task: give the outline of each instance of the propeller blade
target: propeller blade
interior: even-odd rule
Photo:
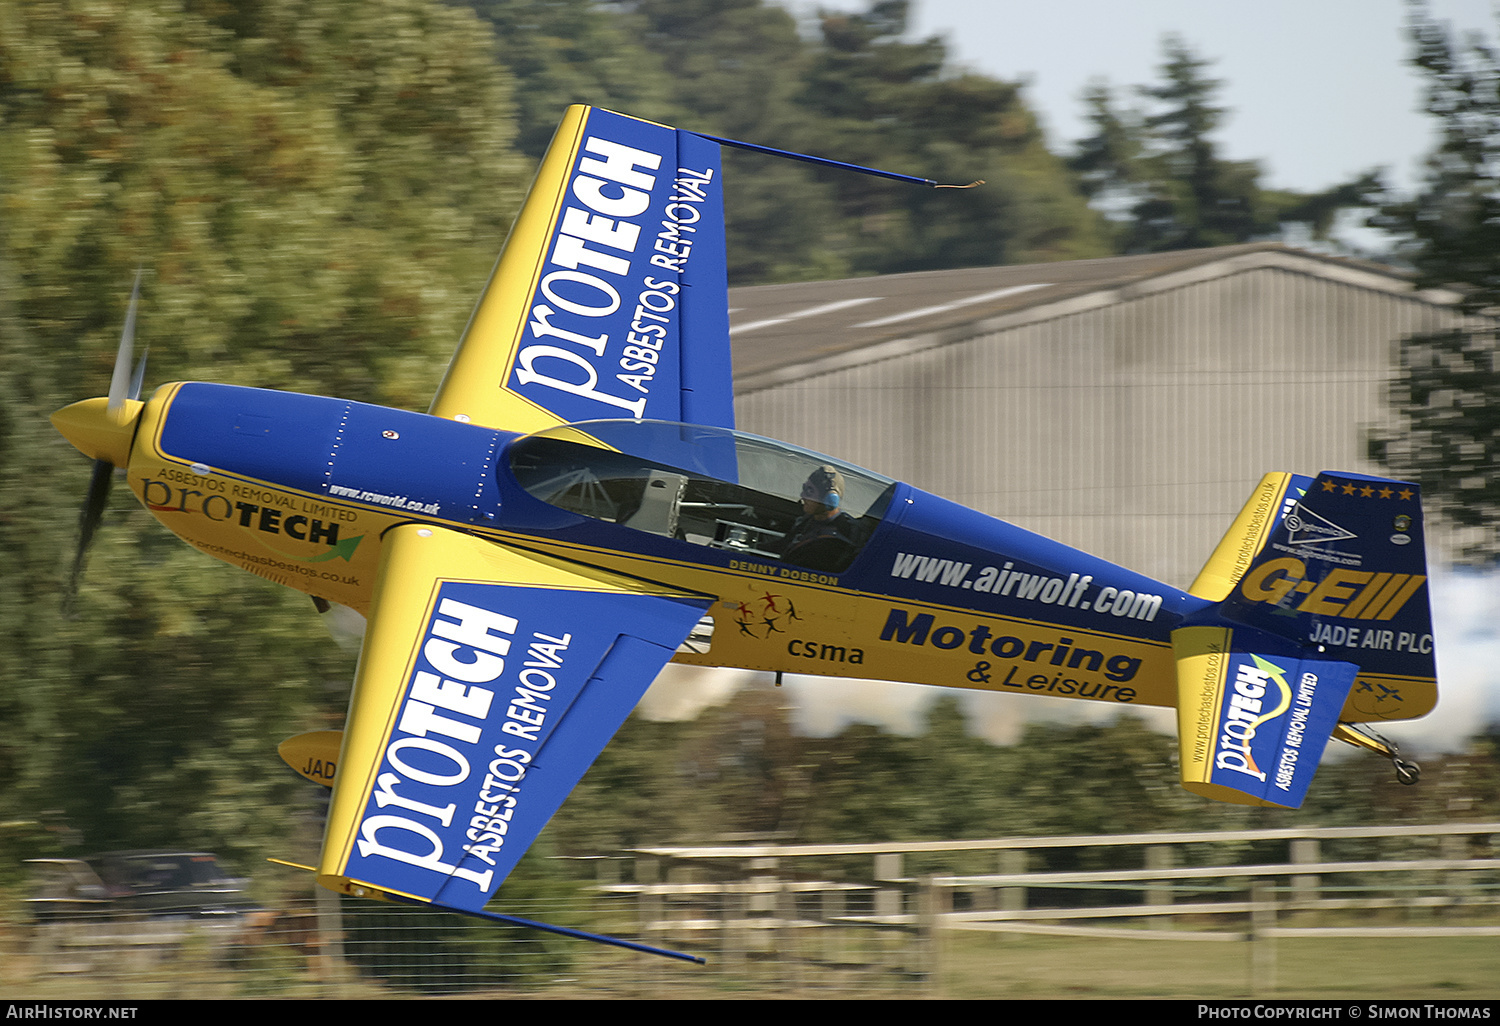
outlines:
[[[93,536],[107,506],[115,466],[104,460],[96,460],[85,503],[80,515],[80,535],[67,593],[65,597],[65,608],[70,612]]]
[[[142,389],[149,351],[149,347],[144,350],[132,376],[128,397],[131,400],[139,400]]]
[[[107,409],[112,415],[122,409],[127,395],[130,386],[133,343],[142,272],[139,268],[135,280],[109,389]]]
[[[135,279],[109,388],[106,410],[111,415],[119,414],[124,408],[126,400],[138,400],[144,379],[147,350],[132,370],[133,344],[143,270],[138,269]],[[66,611],[71,612],[94,533],[102,520],[107,504],[115,466],[107,460],[96,458],[89,488],[80,517],[79,539],[64,603]]]

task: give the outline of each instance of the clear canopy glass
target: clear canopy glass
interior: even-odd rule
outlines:
[[[799,447],[723,428],[656,421],[606,420],[556,427],[524,437],[510,447],[510,467],[520,486],[538,499],[571,512],[664,537],[769,558],[820,571],[841,572],[851,564],[885,514],[896,482]]]

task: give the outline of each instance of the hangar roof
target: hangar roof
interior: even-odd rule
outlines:
[[[1028,322],[1078,312],[1251,269],[1274,267],[1379,291],[1413,294],[1409,276],[1380,264],[1328,257],[1273,243],[1252,244],[1078,261],[923,272],[819,282],[743,287],[730,290],[731,333],[737,392],[746,392],[842,366],[896,356]],[[1432,293],[1421,297],[1447,305],[1455,296]]]

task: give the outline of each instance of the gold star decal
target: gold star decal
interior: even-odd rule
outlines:
[[[1373,497],[1374,493],[1374,490],[1372,486],[1363,486],[1360,490],[1361,497]]]
[[[1351,483],[1345,483],[1343,486],[1343,494],[1351,496],[1355,494],[1355,486]]]
[[[1403,500],[1408,500],[1412,498],[1414,493],[1409,489],[1403,489],[1398,493],[1400,498]]]
[[[1336,483],[1330,480],[1324,482],[1322,487],[1325,492],[1334,492]]]
[[[1389,499],[1394,493],[1389,487],[1384,487],[1380,490],[1379,494],[1382,499]]]

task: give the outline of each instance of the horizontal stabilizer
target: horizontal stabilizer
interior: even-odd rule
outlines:
[[[327,787],[333,787],[339,753],[342,746],[342,731],[312,731],[295,736],[284,741],[278,746],[278,753],[286,764],[304,778]]]
[[[1273,636],[1244,627],[1201,626],[1178,629],[1171,634],[1177,669],[1179,738],[1183,787],[1199,795],[1235,804],[1299,808],[1359,670],[1350,662],[1299,656],[1294,645]]]

